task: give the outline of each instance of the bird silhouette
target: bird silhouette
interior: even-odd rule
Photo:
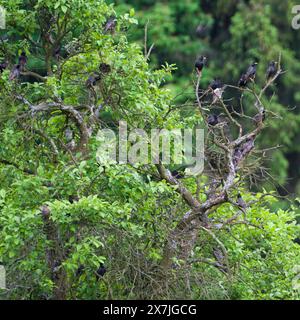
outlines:
[[[248,68],[247,73],[246,71],[246,75],[248,79],[249,80],[254,80],[256,75],[256,71],[258,63],[256,62],[252,63]]]
[[[207,123],[211,126],[214,126],[218,124],[219,123],[219,119],[217,115],[216,114],[212,114],[210,115],[209,115],[207,119]]]
[[[100,73],[105,74],[109,73],[111,70],[111,69],[110,65],[105,63],[101,63],[99,67]]]
[[[96,277],[97,281],[102,278],[105,274],[107,270],[106,269],[106,268],[103,263],[100,263],[100,265],[96,272]]]
[[[239,80],[238,85],[240,87],[246,87],[248,80],[248,78],[246,74],[242,74]]]
[[[86,87],[89,88],[90,88],[96,85],[97,81],[98,81],[102,78],[101,77],[99,74],[95,73],[94,73],[90,75],[86,81]]]
[[[271,61],[268,66],[266,73],[266,79],[269,80],[275,76],[277,72],[277,62],[273,61]]]
[[[204,56],[200,56],[195,62],[195,68],[198,74],[200,74],[202,71],[203,67],[204,67],[207,60],[208,59]]]
[[[250,80],[254,81],[256,74],[257,64],[259,63],[255,62],[248,67],[246,73],[242,74],[239,80],[238,85],[240,87],[246,87],[246,86],[249,81]]]
[[[224,87],[223,86],[223,85],[220,79],[218,78],[214,78],[214,80],[210,83],[209,88],[213,89],[211,90],[216,90],[216,89]]]

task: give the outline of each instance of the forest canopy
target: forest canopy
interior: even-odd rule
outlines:
[[[0,0],[0,4],[6,11],[5,28],[0,30],[0,261],[6,272],[6,286],[0,289],[0,299],[204,299],[299,299],[299,226],[297,219],[299,212],[299,114],[298,110],[300,58],[299,54],[300,32],[290,28],[292,1],[178,1],[136,1],[62,0]],[[167,131],[175,130],[179,136],[187,129],[191,130],[191,154],[197,155],[198,130],[205,135],[198,146],[201,153],[197,160],[205,165],[200,171],[192,172],[183,145],[176,149],[176,137],[171,138],[168,149],[183,157],[180,164],[165,160],[161,149],[146,163],[126,159],[124,163],[110,161],[98,132],[105,130],[120,139],[120,122],[126,123],[128,132],[139,132],[117,145],[116,156],[120,159],[121,151],[136,147],[138,156],[143,151],[139,142],[154,129]]]

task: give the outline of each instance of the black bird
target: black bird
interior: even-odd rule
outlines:
[[[0,73],[1,73],[7,68],[8,64],[8,63],[4,61],[4,63],[3,61],[0,65]]]
[[[268,66],[266,73],[266,77],[268,81],[269,80],[275,76],[277,72],[277,62],[273,61],[271,61]]]
[[[246,87],[248,80],[248,78],[246,74],[242,74],[239,80],[238,85],[240,87]]]
[[[247,204],[246,203],[242,197],[240,193],[239,193],[237,197],[237,204],[240,208],[245,209],[247,208]]]
[[[171,171],[172,176],[177,179],[183,179],[185,177],[184,172],[178,170],[175,170]]]
[[[240,80],[239,78],[238,86],[241,87],[245,87],[247,84],[249,80],[254,80],[256,75],[257,62],[253,62],[248,68],[246,73],[241,75]]]
[[[204,67],[207,60],[208,59],[204,56],[200,56],[195,62],[195,68],[198,74],[200,74],[202,71],[203,67]]]
[[[69,195],[69,197],[68,198],[70,203],[72,204],[79,201],[80,199],[78,195]]]
[[[97,281],[102,278],[105,274],[107,270],[106,269],[106,268],[103,263],[100,263],[100,265],[97,271],[96,272],[96,277]]]
[[[215,90],[219,88],[222,88],[223,86],[221,80],[218,78],[216,78],[210,83],[209,88],[212,88],[210,89]]]
[[[117,22],[117,19],[114,17],[112,17],[108,19],[105,25],[104,29],[105,33],[109,32],[114,33],[115,31],[116,26]]]
[[[12,81],[18,78],[19,78],[21,70],[20,71],[21,67],[18,63],[18,65],[15,65],[11,71],[9,78],[10,81]]]
[[[110,65],[105,63],[101,63],[99,67],[100,72],[104,74],[108,74],[111,70],[111,69]]]
[[[254,80],[256,75],[257,62],[255,62],[251,64],[248,68],[247,72],[246,73],[246,77],[247,75],[248,80]]]
[[[219,119],[217,115],[213,114],[212,114],[210,115],[209,115],[207,119],[207,123],[211,126],[214,126],[218,124],[219,123]]]
[[[97,81],[99,81],[101,78],[101,76],[95,73],[91,75],[90,75],[86,81],[86,87],[90,88],[96,85]]]
[[[25,66],[27,63],[27,57],[25,52],[23,51],[19,57],[18,62],[18,63],[20,66],[21,70],[24,70]]]

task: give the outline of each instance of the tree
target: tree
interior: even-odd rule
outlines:
[[[264,104],[263,95],[282,72],[280,64],[276,75],[259,90],[250,80],[249,86],[243,89],[227,85],[224,96],[233,89],[247,105],[245,113],[239,112],[219,94],[201,86],[202,73],[198,77],[193,89],[196,101],[193,105],[193,113],[189,115],[182,114],[171,93],[163,84],[170,75],[175,66],[166,64],[160,69],[151,71],[147,59],[138,45],[127,40],[126,33],[136,22],[133,11],[118,17],[112,6],[96,0],[55,2],[42,0],[36,1],[3,1],[8,12],[6,37],[1,42],[2,59],[10,63],[1,75],[0,115],[1,119],[0,180],[0,259],[7,269],[8,289],[2,292],[7,298],[44,299],[166,298],[170,297],[217,298],[296,298],[297,292],[292,289],[293,268],[297,261],[297,244],[293,242],[297,232],[293,210],[272,213],[265,202],[277,200],[269,193],[253,194],[247,191],[246,176],[254,175],[260,150],[254,148],[253,143],[264,127],[263,114],[270,111]],[[106,161],[96,135],[99,128],[117,129],[118,120],[126,120],[129,128],[185,128],[202,124],[207,129],[205,157],[209,168],[203,174],[180,179],[173,173],[175,169],[161,162],[155,165],[132,164],[116,165]],[[26,52],[27,64],[16,79],[8,80],[22,50]],[[209,124],[208,117],[213,108],[218,112],[218,123],[214,126]],[[257,113],[256,122],[248,117],[253,110]],[[99,265],[107,271],[99,276]],[[246,206],[239,202],[240,198],[244,199]],[[233,128],[231,138],[228,129]]]
[[[298,52],[299,32],[291,28],[293,1],[289,1],[285,4],[279,1],[260,0],[256,1],[205,1],[190,0],[183,3],[177,0],[167,4],[162,2],[142,1],[117,1],[116,11],[121,12],[129,9],[131,4],[136,8],[140,23],[139,28],[130,34],[130,38],[143,43],[145,25],[147,25],[148,35],[147,39],[149,44],[154,44],[151,57],[151,64],[157,66],[166,62],[175,63],[178,67],[172,80],[167,83],[177,97],[177,101],[183,103],[192,98],[192,91],[182,89],[190,87],[191,62],[201,53],[207,55],[209,67],[202,80],[204,86],[209,84],[212,78],[216,76],[221,78],[225,82],[229,82],[239,76],[244,68],[254,60],[259,60],[258,71],[259,79],[264,79],[265,66],[268,62],[277,58],[278,54],[282,52],[282,64],[287,72],[276,84],[277,90],[269,90],[268,97],[273,94],[272,110],[283,120],[279,123],[273,120],[260,137],[258,143],[262,148],[280,146],[271,150],[264,162],[264,166],[270,168],[269,174],[273,178],[264,183],[265,178],[261,177],[260,185],[264,184],[264,188],[272,190],[275,185],[281,195],[288,195],[293,200],[298,193],[299,170],[296,164],[299,160],[298,140],[299,114],[297,106],[299,101],[298,93],[299,81],[299,56]],[[289,105],[291,112],[286,112]],[[280,206],[284,206],[283,200]]]

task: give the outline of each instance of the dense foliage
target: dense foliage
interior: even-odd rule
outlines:
[[[6,267],[7,289],[0,291],[2,299],[151,299],[155,298],[212,299],[299,299],[299,245],[294,241],[299,235],[294,205],[286,209],[275,209],[279,201],[274,192],[263,189],[254,193],[242,171],[236,171],[230,188],[222,190],[228,171],[210,196],[207,185],[212,182],[207,174],[175,180],[170,174],[174,167],[136,164],[115,165],[106,159],[97,136],[98,129],[108,128],[117,131],[119,120],[126,120],[129,128],[177,128],[206,127],[205,117],[194,104],[196,76],[192,72],[195,58],[199,51],[209,53],[210,61],[202,76],[201,84],[205,89],[215,74],[230,83],[240,75],[240,68],[246,67],[254,57],[260,59],[259,75],[263,74],[266,63],[282,54],[283,66],[290,71],[281,75],[262,99],[268,107],[268,127],[259,137],[263,147],[270,148],[276,143],[286,146],[273,154],[274,164],[286,163],[285,152],[290,151],[298,131],[298,114],[283,106],[296,104],[297,71],[300,65],[293,51],[297,49],[293,39],[279,33],[271,23],[279,9],[260,1],[263,10],[249,11],[249,6],[259,6],[258,1],[245,1],[231,6],[224,1],[174,1],[170,3],[132,0],[132,5],[138,9],[137,18],[131,6],[117,3],[117,8],[100,0],[0,0],[7,11],[7,28],[1,31],[0,59],[9,62],[0,79],[0,262]],[[12,71],[23,50],[29,59],[17,79],[12,79]],[[143,25],[148,19],[152,21],[149,25],[148,44],[146,49],[137,42],[144,38],[144,30],[137,25],[139,19]],[[199,43],[193,33],[200,21],[210,30]],[[287,167],[274,165],[274,170],[285,182]],[[93,86],[87,81],[97,69],[101,79]],[[248,207],[242,209],[234,202],[240,192]],[[195,212],[196,216],[186,228],[180,229],[187,216]],[[145,54],[153,40],[155,46],[150,63]],[[106,274],[98,276],[99,265],[106,268]],[[72,130],[74,139],[68,140],[65,131]],[[249,29],[243,27],[246,14],[249,22]],[[117,21],[113,29],[108,29],[107,24]],[[256,87],[264,86],[260,75]],[[294,43],[295,48],[287,49],[286,43]],[[245,99],[250,106],[252,91]],[[277,115],[283,113],[285,118],[278,122]],[[108,67],[99,71],[99,63]],[[177,250],[169,249],[174,241]],[[290,129],[279,132],[277,127]],[[191,247],[185,251],[186,243]]]
[[[161,65],[166,61],[177,64],[177,69],[170,85],[182,104],[192,97],[193,92],[185,90],[189,85],[194,60],[199,53],[207,54],[209,67],[203,78],[204,84],[208,85],[213,77],[219,77],[226,83],[238,78],[244,69],[254,60],[259,61],[258,70],[260,77],[259,81],[261,85],[266,65],[270,60],[276,60],[281,51],[282,61],[286,74],[279,81],[272,100],[272,110],[281,121],[269,121],[267,129],[260,138],[261,147],[281,146],[265,159],[265,165],[272,177],[267,183],[263,180],[258,183],[275,186],[282,195],[292,195],[299,194],[299,182],[300,176],[299,165],[299,113],[300,57],[299,52],[300,32],[292,28],[292,20],[294,16],[291,8],[298,3],[292,0],[283,2],[279,0],[242,0],[238,1],[216,0],[191,0],[187,1],[173,0],[168,2],[143,0],[118,0],[116,3],[118,12],[123,12],[134,6],[136,10],[136,15],[139,19],[139,27],[130,33],[130,37],[137,41],[144,42],[144,26],[148,25],[148,45],[154,43],[151,59],[152,65]],[[275,116],[270,113],[270,117]]]

